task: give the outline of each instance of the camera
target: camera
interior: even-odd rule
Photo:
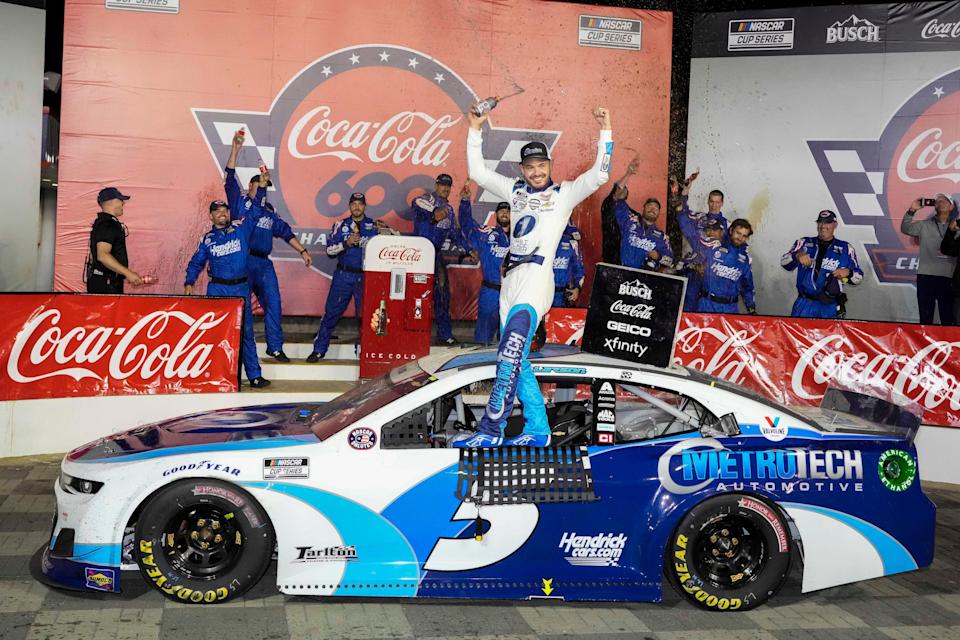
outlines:
[[[933,198],[922,198],[921,201],[921,206],[926,207],[931,207],[935,206],[936,202],[937,201]]]

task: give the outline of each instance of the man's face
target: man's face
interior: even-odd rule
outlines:
[[[953,204],[951,200],[944,198],[940,197],[936,199],[935,208],[937,214],[942,215],[946,215],[950,213],[953,208]]]
[[[837,224],[836,222],[817,222],[818,238],[824,241],[829,241],[833,239]]]
[[[123,215],[124,207],[124,200],[117,198],[108,200],[101,203],[101,209],[105,212],[113,215],[119,217]]]
[[[228,207],[219,207],[209,214],[212,224],[219,229],[228,226],[230,219],[230,213]]]
[[[495,215],[497,224],[501,227],[505,228],[509,228],[510,222],[510,209],[504,208],[500,208],[502,209],[497,209]]]
[[[451,191],[452,187],[451,185],[447,185],[436,183],[435,188],[436,193],[445,199],[448,199]]]
[[[540,158],[533,158],[527,160],[521,164],[521,172],[526,182],[532,187],[536,189],[541,189],[546,187],[550,183],[551,167],[551,161]]]
[[[717,227],[715,228],[709,228],[704,231],[707,238],[711,240],[721,240],[723,235],[723,231],[722,227]]]
[[[359,200],[355,200],[349,203],[349,209],[352,217],[358,219],[362,218],[365,212],[366,204],[365,202]]]
[[[730,238],[731,242],[735,247],[739,247],[745,244],[749,240],[751,233],[746,227],[738,226],[730,230]]]
[[[642,212],[643,219],[648,223],[654,223],[660,215],[660,206],[656,203],[651,202],[644,205]]]
[[[722,196],[714,194],[709,196],[707,201],[708,205],[708,212],[716,214],[721,212],[723,205],[724,200]]]

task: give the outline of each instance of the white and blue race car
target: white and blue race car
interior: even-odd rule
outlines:
[[[275,557],[277,589],[291,595],[659,601],[664,577],[696,605],[715,610],[745,610],[759,605],[778,592],[794,560],[802,562],[802,589],[807,591],[926,567],[933,558],[935,507],[921,490],[913,441],[920,419],[896,405],[863,395],[831,390],[819,410],[791,410],[721,381],[681,367],[658,369],[551,345],[531,357],[547,403],[555,445],[547,448],[454,449],[446,445],[459,431],[474,431],[495,373],[495,351],[421,359],[359,386],[326,404],[268,406],[209,412],[133,429],[70,451],[62,463],[52,537],[37,554],[43,581],[63,588],[119,592],[121,571],[132,570],[170,598],[189,603],[219,603],[235,598],[260,580]],[[522,429],[522,406],[508,420],[508,433]]]

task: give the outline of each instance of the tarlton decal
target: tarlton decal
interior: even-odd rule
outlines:
[[[595,535],[579,535],[574,532],[565,532],[562,536],[558,546],[562,549],[566,560],[570,565],[579,566],[610,567],[619,565],[619,561],[626,546],[627,538],[626,534],[602,533]]]
[[[352,545],[347,546],[335,546],[316,548],[309,546],[296,546],[297,554],[292,562],[297,563],[322,562],[333,561],[349,561],[358,559],[356,547]]]
[[[892,491],[899,492],[907,490],[912,484],[916,476],[917,466],[916,460],[906,451],[891,448],[880,455],[878,463],[878,471],[880,479],[884,486]]]
[[[658,476],[664,488],[673,494],[688,494],[710,487],[720,491],[766,490],[786,493],[801,492],[863,492],[863,463],[860,451],[840,449],[822,450],[788,449],[772,449],[733,451],[725,448],[717,439],[701,439],[681,440],[661,456],[658,463]]]
[[[236,476],[240,476],[240,469],[224,464],[217,463],[207,460],[197,461],[199,462],[186,463],[164,470],[161,476],[165,477],[179,473],[192,471],[217,472]]]

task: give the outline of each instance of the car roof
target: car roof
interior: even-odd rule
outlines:
[[[691,374],[687,368],[674,364],[664,368],[647,365],[602,355],[584,352],[576,346],[556,344],[546,344],[540,351],[531,353],[529,358],[532,363],[544,364],[548,363],[575,364],[581,366],[605,366],[633,370],[645,370],[687,377]],[[427,374],[434,375],[443,372],[496,364],[498,351],[494,348],[478,348],[428,356],[419,360],[418,364]]]

